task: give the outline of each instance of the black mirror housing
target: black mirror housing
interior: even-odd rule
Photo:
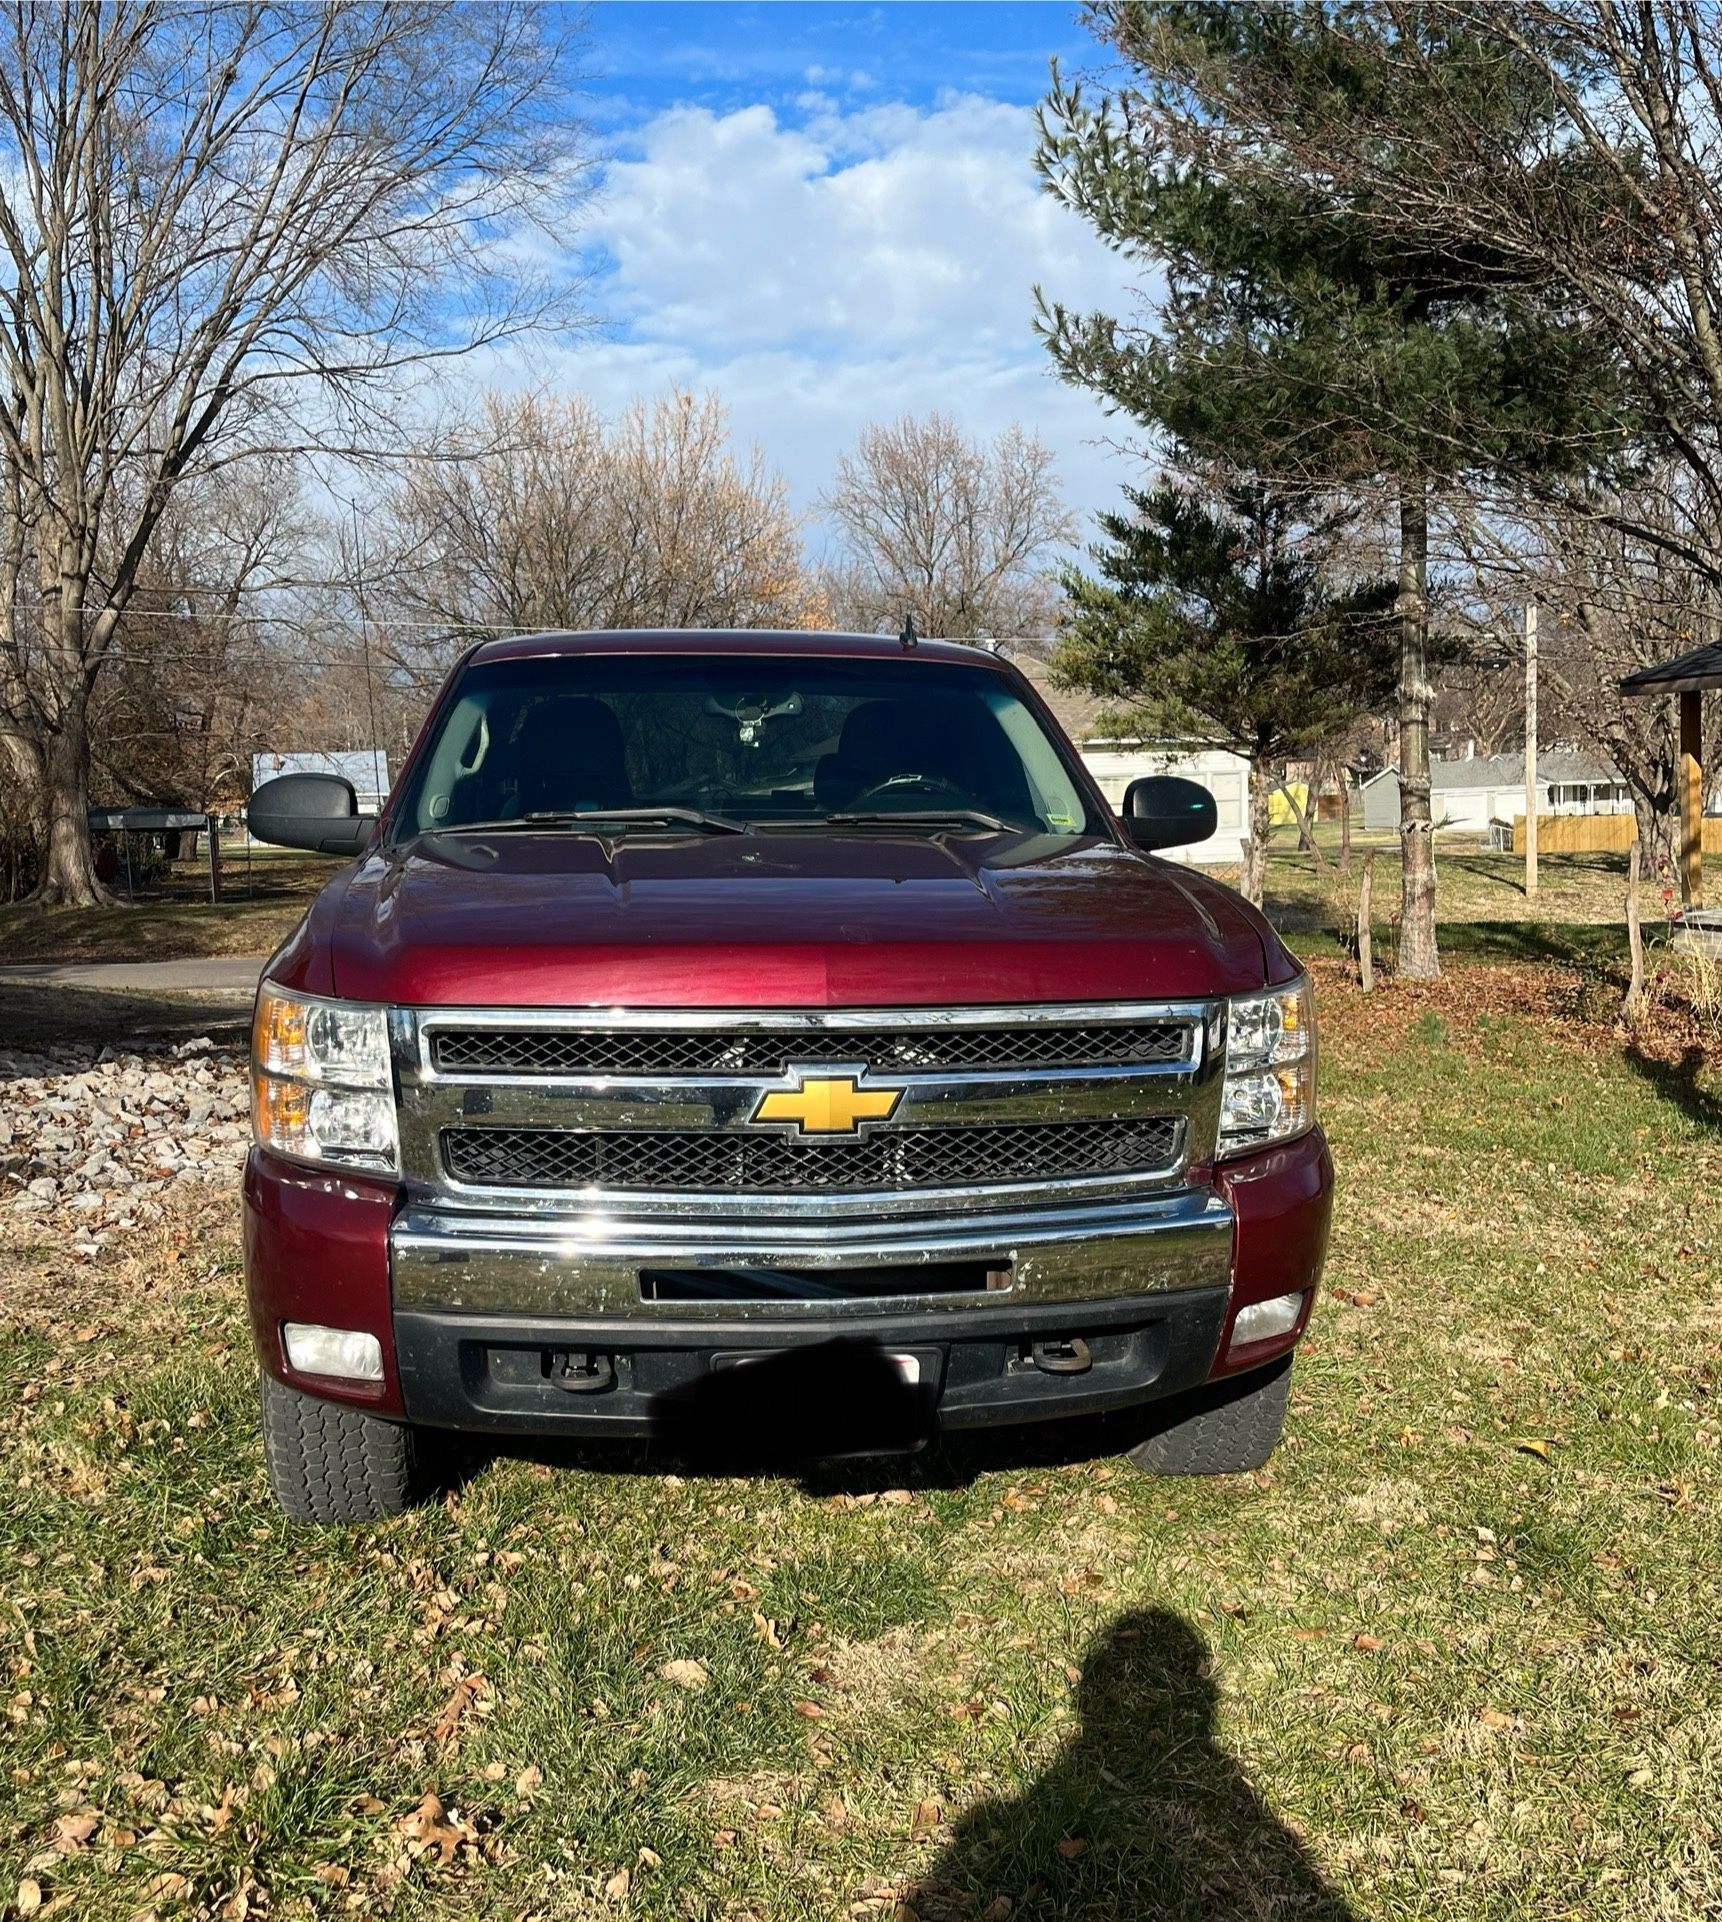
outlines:
[[[363,851],[376,817],[358,813],[356,792],[349,781],[331,774],[307,772],[283,775],[256,788],[247,811],[247,826],[255,838],[277,845],[328,854],[356,855]]]
[[[1125,793],[1122,817],[1128,836],[1140,848],[1152,850],[1202,843],[1217,832],[1217,807],[1213,794],[1202,784],[1182,777],[1164,775],[1139,778],[1131,783]]]

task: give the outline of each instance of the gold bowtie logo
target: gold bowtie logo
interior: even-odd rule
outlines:
[[[853,1077],[806,1080],[795,1090],[774,1090],[764,1095],[750,1119],[756,1122],[794,1122],[800,1134],[855,1134],[863,1121],[885,1121],[895,1112],[904,1091],[900,1088],[861,1089]]]

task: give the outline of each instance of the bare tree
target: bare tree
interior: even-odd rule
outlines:
[[[394,657],[420,675],[440,673],[454,648],[493,628],[820,625],[825,603],[802,561],[800,530],[781,478],[767,469],[757,448],[740,458],[731,450],[726,412],[717,397],[675,393],[651,405],[636,403],[610,424],[587,399],[490,398],[424,450],[357,566],[379,583],[396,618]]]
[[[584,178],[562,84],[567,47],[522,0],[485,4],[220,1],[171,7],[135,0],[18,1],[0,21],[0,748],[21,784],[45,796],[48,844],[38,898],[78,903],[102,899],[86,832],[90,696],[134,594],[156,529],[180,483],[262,449],[366,453],[391,443],[403,373],[568,313],[568,287],[521,263],[544,254],[510,242],[534,222],[555,235]]]
[[[958,638],[1043,635],[1049,630],[1058,602],[1044,569],[1056,550],[1077,539],[1077,524],[1061,501],[1053,453],[1037,437],[1012,424],[989,444],[971,439],[949,417],[936,412],[865,429],[854,451],[842,456],[822,507],[841,532],[847,552],[832,574],[834,595],[847,622],[866,629],[911,618],[920,633]]]
[[[90,704],[92,765],[106,794],[128,802],[206,810],[247,791],[252,754],[266,746],[294,701],[282,689],[295,684],[292,607],[282,603],[283,583],[318,535],[300,500],[297,471],[290,461],[260,458],[189,477],[176,488],[155,530]]]

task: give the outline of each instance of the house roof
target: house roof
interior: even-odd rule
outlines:
[[[1016,655],[1011,662],[1033,686],[1071,740],[1079,746],[1098,739],[1111,738],[1114,732],[1101,724],[1106,705],[1099,698],[1081,691],[1062,690],[1054,685],[1052,665],[1045,660]]]
[[[1629,696],[1722,690],[1722,644],[1711,643],[1670,661],[1639,670],[1621,680],[1619,689]]]
[[[253,786],[281,775],[301,773],[333,774],[345,779],[361,794],[386,792],[388,787],[388,762],[385,750],[323,751],[266,752],[253,756]]]
[[[1431,761],[1431,789],[1436,792],[1477,791],[1524,785],[1526,760],[1522,753]],[[1623,776],[1607,762],[1577,750],[1553,748],[1539,751],[1537,763],[1538,784],[1624,784]],[[1389,774],[1398,779],[1398,766],[1388,766],[1369,777],[1360,785],[1367,786]]]

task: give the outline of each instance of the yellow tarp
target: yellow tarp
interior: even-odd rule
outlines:
[[[1297,782],[1283,784],[1275,788],[1270,797],[1270,827],[1295,826],[1296,816],[1289,794],[1295,796],[1298,804],[1307,814],[1309,807],[1309,789],[1306,783]]]

